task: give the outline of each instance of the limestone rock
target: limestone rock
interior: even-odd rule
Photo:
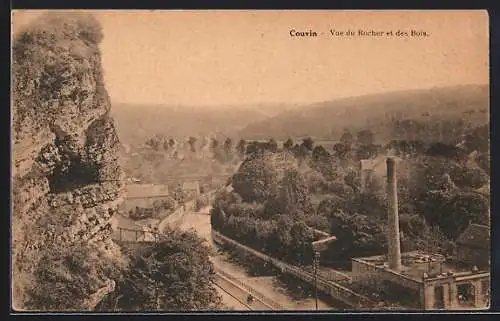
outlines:
[[[13,41],[12,81],[13,197],[13,233],[12,237],[14,281],[24,278],[32,278],[39,259],[50,244],[68,246],[82,240],[116,250],[110,244],[111,226],[110,221],[123,195],[122,172],[118,162],[119,142],[112,119],[109,115],[110,101],[104,85],[98,44],[102,37],[98,24],[90,18],[75,14],[48,14],[17,35]],[[16,306],[24,306],[26,288],[14,285],[14,300]],[[109,285],[103,293],[114,288]],[[90,301],[94,302],[99,299],[93,296]]]

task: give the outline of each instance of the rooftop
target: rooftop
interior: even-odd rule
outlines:
[[[149,197],[165,195],[169,194],[167,185],[151,184],[128,184],[125,188],[127,197]]]
[[[398,273],[407,278],[420,282],[423,280],[424,273],[431,278],[450,273],[464,275],[473,274],[473,267],[456,261],[451,258],[446,258],[438,253],[429,253],[418,251],[403,253],[402,256],[402,269]],[[360,258],[356,258],[356,260],[372,264],[381,269],[388,269],[389,265],[386,255],[375,256]]]
[[[183,182],[182,187],[185,190],[197,190],[199,187],[199,183],[197,181],[193,182],[189,182]]]

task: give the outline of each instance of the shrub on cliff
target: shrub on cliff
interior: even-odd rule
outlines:
[[[16,35],[13,41],[12,68],[12,88],[14,121],[13,125],[16,139],[23,139],[27,133],[23,133],[23,127],[35,131],[45,125],[47,121],[57,116],[60,100],[70,100],[77,104],[92,98],[94,106],[102,106],[100,102],[101,96],[91,92],[75,79],[88,79],[88,74],[93,74],[99,82],[103,76],[100,67],[96,68],[89,60],[100,59],[97,45],[103,37],[100,24],[94,17],[84,14],[66,14],[62,15],[52,13],[44,16],[33,23]],[[33,128],[27,128],[26,124],[31,124]],[[85,84],[90,86],[91,82]]]
[[[93,293],[105,286],[107,279],[118,278],[122,270],[126,265],[126,260],[123,256],[111,257],[106,254],[104,250],[95,245],[84,242],[78,242],[72,245],[62,244],[55,242],[47,245],[35,272],[35,277],[28,291],[29,298],[25,306],[30,310],[55,310],[59,311],[84,310],[88,308],[85,303]]]

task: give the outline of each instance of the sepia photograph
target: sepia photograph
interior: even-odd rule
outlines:
[[[20,312],[166,313],[171,312],[240,312],[454,311],[487,310],[490,306],[490,175],[489,17],[486,10],[414,11],[254,10],[12,10],[11,15],[11,311]]]

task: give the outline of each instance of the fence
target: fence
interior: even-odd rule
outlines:
[[[237,242],[227,237],[212,229],[212,237],[215,243],[222,244],[229,244],[245,251],[267,262],[269,262],[281,270],[282,273],[287,273],[293,275],[306,282],[313,283],[315,279],[314,274],[266,255]],[[317,278],[317,288],[335,299],[354,307],[367,307],[376,306],[378,303],[337,283],[326,279],[319,275]]]

